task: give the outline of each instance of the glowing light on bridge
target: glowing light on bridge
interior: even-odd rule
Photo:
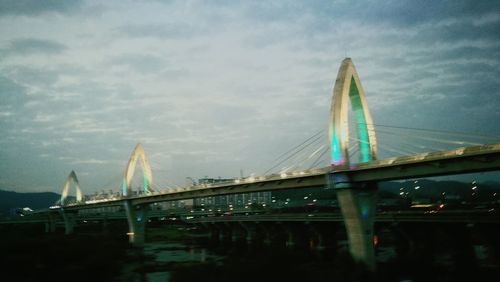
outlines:
[[[143,174],[143,191],[146,193],[152,192],[152,172],[149,164],[146,158],[145,152],[141,144],[139,142],[135,147],[128,162],[125,173],[122,185],[122,192],[124,196],[131,194],[132,190],[131,183],[134,173],[137,161],[140,159],[141,166]]]
[[[76,199],[77,203],[83,202],[82,201],[82,194],[80,185],[75,172],[71,170],[71,172],[68,176],[64,184],[62,194],[61,193],[60,205],[63,206],[65,205],[65,201],[68,195],[69,190],[71,183],[74,183],[76,188]]]
[[[334,88],[330,116],[329,134],[331,147],[331,165],[336,166],[349,165],[348,146],[349,140],[348,131],[348,102],[350,100],[355,117],[357,126],[358,144],[360,151],[360,162],[366,162],[376,159],[376,142],[374,129],[372,119],[367,104],[364,91],[355,68],[350,58],[346,58],[342,63],[338,73]]]

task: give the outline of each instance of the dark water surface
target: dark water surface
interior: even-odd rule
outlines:
[[[445,281],[498,281],[500,271],[497,263],[498,245],[492,248],[477,244],[457,249],[460,236],[439,238],[422,229],[416,238],[422,237],[422,241],[417,241],[410,246],[382,238],[377,250],[378,271],[374,273],[367,271],[363,265],[354,262],[346,251],[345,242],[319,249],[308,243],[289,248],[279,244],[268,245],[258,241],[248,245],[245,241],[215,240],[201,233],[193,233],[180,226],[174,226],[148,229],[148,240],[143,249],[130,247],[122,227],[106,232],[95,230],[81,230],[70,236],[65,236],[61,231],[47,235],[39,226],[0,226],[0,271],[0,281],[197,281],[237,282],[256,281]]]

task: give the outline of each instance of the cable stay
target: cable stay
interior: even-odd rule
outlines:
[[[420,142],[416,145],[414,141],[413,142],[405,136],[400,136],[396,134],[388,134],[392,136],[396,135],[399,137],[403,137],[396,142],[394,142],[397,146],[402,148],[407,154],[413,154],[422,153],[423,151],[427,152],[443,150],[443,147],[430,146],[424,145]],[[380,144],[380,143],[385,144],[390,144],[393,138],[390,139],[384,142],[380,142],[379,141],[379,147],[383,148],[384,146]],[[383,136],[379,135],[377,139],[382,140],[386,139]],[[391,146],[385,145],[386,148]]]
[[[326,147],[326,142],[322,141],[324,140],[323,138],[317,141],[320,141],[314,143],[315,147],[310,146],[299,155],[292,160],[291,159],[292,167],[298,169],[307,167],[307,164],[310,163],[314,156],[318,154],[322,149]]]
[[[292,164],[287,170],[295,168],[299,168],[306,163],[312,158],[326,146],[325,144],[320,144],[320,146],[310,154],[301,154],[302,158],[300,160],[296,160],[299,158],[294,158],[296,159],[292,161]],[[284,173],[284,171],[279,172],[282,173]]]
[[[113,177],[113,178],[97,189],[98,191],[106,189],[108,189],[111,187],[117,187],[119,192],[121,188],[120,186],[122,182],[123,174],[120,174]]]
[[[375,130],[375,133],[379,134],[379,133],[391,135],[401,137],[414,137],[412,138],[428,141],[457,145],[461,145],[462,146],[466,145],[471,146],[482,145],[482,144],[474,142],[470,142],[462,140],[453,140],[436,138],[432,137],[428,137],[420,135],[414,134],[416,135],[405,133],[399,133],[381,130]]]
[[[444,130],[438,130],[430,129],[418,128],[399,126],[395,126],[378,124],[369,124],[377,127],[395,128],[398,129],[421,131],[430,132],[440,134],[456,135],[461,136],[472,137],[476,138],[479,137],[491,139],[500,139],[500,135],[488,135],[483,133],[469,132],[454,131]],[[366,123],[359,123],[357,124],[361,124],[370,125]]]
[[[442,130],[438,130],[379,124],[371,124],[377,129],[368,129],[377,134],[377,139],[382,140],[389,136],[399,138],[389,138],[387,142],[377,142],[377,146],[380,151],[388,153],[391,155],[413,155],[421,153],[445,150],[449,149],[449,145],[461,146],[473,146],[482,145],[482,143],[468,139],[478,139],[482,138],[493,139],[500,139],[500,135],[491,135],[456,131]],[[312,168],[323,162],[328,163],[329,157],[327,153],[330,149],[327,144],[323,143],[322,139],[326,133],[326,130],[322,129],[277,157],[270,163],[274,163],[271,167],[264,172],[264,175],[271,173],[279,167],[278,172],[283,173],[302,167]],[[349,153],[353,158],[359,154],[359,146],[356,144],[348,149]],[[357,123],[353,122],[354,126],[349,126],[350,136],[357,136],[357,125],[368,123]],[[350,141],[361,142],[367,144],[367,142],[354,137],[350,137]],[[385,144],[389,143],[393,143],[402,149],[400,149]],[[451,136],[458,137],[462,137],[461,140],[450,139]],[[289,165],[284,165],[287,163],[292,163]]]
[[[296,146],[292,149],[287,151],[286,153],[275,159],[275,161],[280,160],[278,159],[284,158],[283,159],[264,172],[264,175],[266,175],[272,171],[276,168],[280,166],[287,161],[293,158],[310,146],[320,140],[324,136],[319,135],[325,131],[322,131],[315,134],[311,137],[310,137],[305,141]],[[288,156],[286,155],[289,154]]]
[[[395,136],[399,139],[396,141],[392,138],[383,142],[378,142],[380,148],[384,147],[379,144],[388,144],[392,142],[399,147],[403,147],[412,154],[450,149],[450,146],[441,146],[444,145],[454,145],[453,148],[457,145],[461,147],[465,146],[469,146],[482,145],[479,143],[475,142],[451,140],[445,139],[426,136],[422,136],[422,134],[410,134],[407,132],[395,132],[378,129],[374,131],[377,133],[377,139],[384,140],[385,136]],[[414,148],[410,149],[409,147]]]
[[[359,149],[361,147],[357,146],[351,146],[353,147],[348,149],[349,153],[349,155],[350,155],[352,159],[354,159],[358,157]]]
[[[304,141],[290,149],[284,153],[283,153],[271,162],[273,162],[277,161],[281,158],[285,156],[289,153],[293,151],[309,141],[310,140],[324,132],[324,130],[321,130],[319,131],[310,137],[308,138]]]
[[[481,145],[480,143],[476,143],[464,141],[459,141],[444,139],[429,137],[421,136],[417,136],[419,137],[415,137],[415,138],[428,141],[432,141],[437,142],[449,144],[458,145],[465,146],[463,145],[474,146]]]
[[[405,152],[388,147],[387,146],[378,144],[378,147],[382,149],[403,155],[408,155],[407,152]],[[357,138],[351,137],[349,137],[349,139],[355,141],[360,142],[366,144],[368,144],[368,142],[361,140]]]
[[[308,169],[311,169],[315,167],[323,161],[323,158],[325,155],[329,150],[329,148],[327,147],[323,149],[321,153],[315,161],[310,165]],[[324,160],[325,163],[328,161]],[[328,158],[328,155],[327,156]]]
[[[370,124],[376,127],[381,127],[397,129],[404,130],[426,132],[436,134],[454,136],[460,136],[470,138],[483,138],[495,140],[500,140],[500,135],[491,135],[482,133],[466,132],[460,131],[440,130],[420,128],[407,127],[401,126],[396,126],[377,124]],[[357,123],[360,124],[367,124],[365,123]],[[378,132],[378,130],[375,131]]]

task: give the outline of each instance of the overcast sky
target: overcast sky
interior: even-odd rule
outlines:
[[[131,151],[137,142],[142,143],[152,164],[154,181],[158,187],[186,183],[186,177],[232,177],[264,172],[277,156],[316,132],[327,128],[332,88],[340,63],[346,56],[352,58],[363,83],[375,124],[500,135],[500,3],[496,1],[157,1],[0,0],[0,189],[19,191],[61,191],[64,180],[71,170],[76,171],[85,193],[111,188],[117,190]]]

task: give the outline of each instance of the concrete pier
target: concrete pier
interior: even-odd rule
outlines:
[[[133,206],[130,201],[125,201],[124,205],[128,223],[129,229],[127,234],[129,237],[129,242],[136,246],[142,246],[145,241],[145,228],[148,220],[147,215],[147,206],[145,205],[137,206]]]
[[[336,192],[343,217],[349,243],[349,250],[353,258],[358,261],[365,263],[369,269],[374,270],[376,265],[374,244],[373,240],[374,234],[374,224],[376,208],[376,194],[377,190],[376,185],[357,185],[344,183],[336,187]]]

